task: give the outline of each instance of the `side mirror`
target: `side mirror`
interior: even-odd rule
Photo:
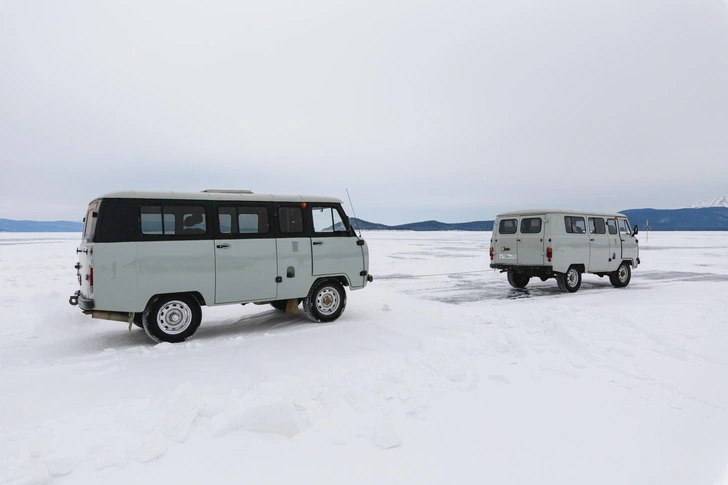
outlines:
[[[639,231],[637,224],[636,226],[635,224],[634,229],[633,235],[637,235]]]

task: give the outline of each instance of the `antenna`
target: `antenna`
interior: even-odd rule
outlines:
[[[356,215],[354,207],[349,194],[348,188],[346,189],[347,197],[352,208],[352,211],[354,216],[357,221],[357,225],[359,225],[359,219],[358,218]],[[359,226],[359,236],[361,239],[361,227]]]

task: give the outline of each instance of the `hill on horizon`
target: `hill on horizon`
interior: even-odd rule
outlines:
[[[640,209],[631,209],[619,211],[627,216],[633,224],[644,230],[645,224],[649,220],[650,230],[675,231],[728,231],[728,207],[705,207],[703,208],[661,209],[644,208]],[[434,220],[430,220],[396,225],[388,225],[351,217],[351,222],[355,230],[431,231],[493,231],[493,220],[476,221],[457,223],[446,223]],[[84,223],[71,221],[39,221],[0,219],[0,232],[82,232]]]

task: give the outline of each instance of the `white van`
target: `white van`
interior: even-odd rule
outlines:
[[[355,290],[364,288],[373,278],[368,273],[369,259],[367,243],[356,235],[338,199],[326,197],[286,196],[255,194],[249,191],[227,191],[208,190],[198,193],[140,192],[127,191],[107,194],[91,202],[86,215],[82,244],[76,249],[80,256],[76,267],[80,290],[70,297],[70,302],[92,317],[133,323],[143,328],[154,341],[181,342],[194,334],[201,322],[201,305],[268,303],[282,311],[296,312],[301,301],[307,317],[316,322],[333,321],[341,315],[346,305],[345,287]]]
[[[532,276],[544,280],[554,277],[562,291],[574,293],[580,288],[583,273],[591,273],[602,277],[608,275],[613,287],[626,287],[631,279],[631,268],[636,268],[640,262],[636,226],[632,229],[626,216],[618,213],[604,213],[551,210],[526,210],[502,213],[495,218],[490,247],[490,267],[507,273],[509,283],[516,288],[524,288]]]

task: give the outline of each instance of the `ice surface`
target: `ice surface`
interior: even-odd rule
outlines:
[[[252,305],[203,308],[203,325],[191,341],[178,345],[154,343],[138,328],[86,317],[66,302],[77,286],[74,270],[78,234],[0,234],[0,484],[257,483],[385,483],[694,484],[727,485],[728,476],[728,233],[650,233],[649,243],[640,237],[642,263],[627,289],[613,289],[606,278],[587,275],[577,294],[561,294],[553,281],[531,281],[525,290],[511,289],[504,276],[488,269],[488,233],[447,233],[367,232],[374,282],[363,291],[350,292],[345,314],[333,324],[312,324],[303,317]]]

